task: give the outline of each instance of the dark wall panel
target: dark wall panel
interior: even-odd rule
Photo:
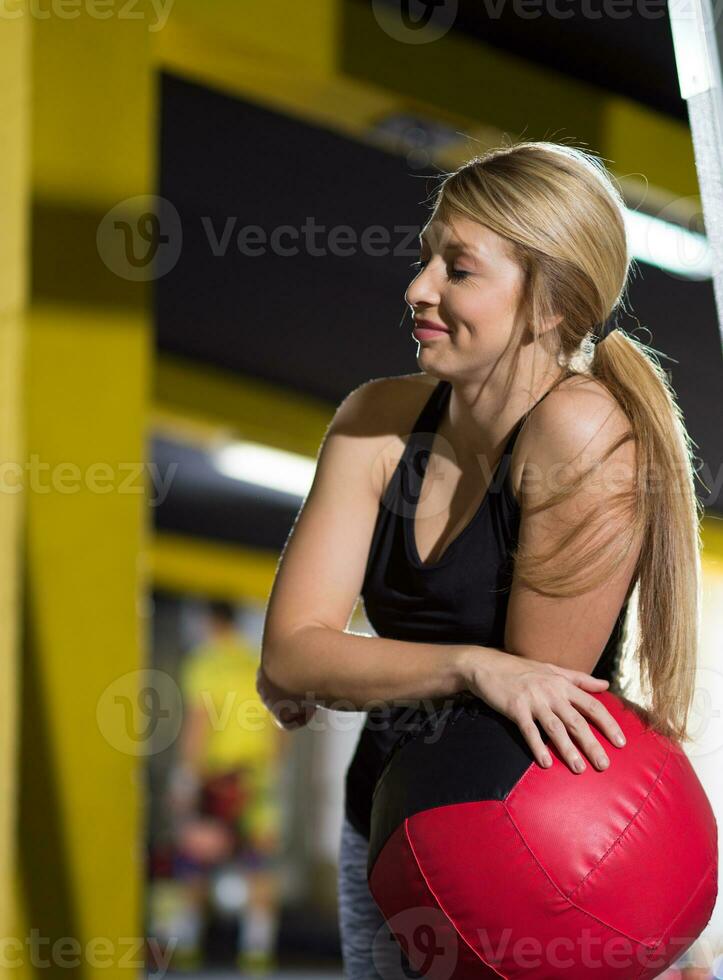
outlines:
[[[244,376],[256,377],[337,403],[350,389],[366,379],[417,370],[416,348],[403,298],[416,252],[408,230],[420,228],[428,213],[424,202],[434,185],[431,166],[422,179],[405,160],[170,75],[162,75],[161,195],[169,199],[182,217],[184,240],[178,265],[154,284],[158,348],[215,365]],[[723,510],[723,497],[715,484],[723,463],[719,402],[723,369],[711,283],[686,281],[640,263],[630,286],[629,305],[646,331],[627,318],[624,325],[661,352],[678,394],[705,480],[717,495],[698,489],[705,504]],[[277,548],[289,527],[295,510],[289,501],[253,501],[250,493],[204,469],[202,459],[189,460],[155,518],[165,528]],[[300,229],[309,218],[324,228],[314,242],[328,254],[314,255],[304,246],[292,257],[268,249],[262,256],[243,255],[232,243],[224,256],[214,256],[207,230],[210,225],[219,233],[227,219],[237,217],[236,229],[256,224],[270,233],[285,225]],[[360,245],[362,233],[374,225],[387,232],[387,254],[374,255]],[[345,225],[358,237],[346,256],[332,254],[329,230]],[[165,447],[164,459],[173,458],[173,447]]]

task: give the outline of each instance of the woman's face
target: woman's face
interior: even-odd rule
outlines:
[[[524,278],[523,269],[507,254],[505,240],[490,229],[469,219],[458,217],[448,224],[436,219],[430,221],[420,235],[420,271],[406,290],[405,299],[414,311],[415,325],[413,334],[420,344],[417,354],[420,368],[431,373],[451,377],[469,375],[476,378],[487,374],[505,351],[512,335]],[[425,330],[421,320],[445,329]]]

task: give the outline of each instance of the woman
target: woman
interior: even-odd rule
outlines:
[[[424,708],[469,691],[517,723],[540,766],[551,764],[538,724],[573,771],[616,764],[590,730],[590,721],[613,745],[623,733],[594,694],[611,686],[619,695],[618,656],[634,588],[638,628],[631,637],[649,722],[666,735],[684,738],[693,689],[699,573],[699,518],[688,438],[664,371],[648,350],[609,320],[625,293],[629,267],[621,196],[600,160],[575,147],[528,141],[497,148],[469,161],[442,181],[421,240],[419,271],[404,296],[414,314],[420,374],[371,380],[343,400],[325,436],[313,484],[282,555],[267,613],[258,690],[281,724],[291,727],[307,722],[317,705],[369,711],[347,777],[339,879],[340,921],[346,975],[353,980],[405,976],[399,951],[366,887],[365,867],[371,794],[385,754],[404,729],[410,705]],[[345,630],[360,591],[376,636],[353,635]]]

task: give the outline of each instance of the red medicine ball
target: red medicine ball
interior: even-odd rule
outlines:
[[[609,768],[599,771],[588,762],[582,774],[573,773],[543,729],[539,730],[554,759],[551,768],[540,768],[518,726],[478,698],[464,697],[403,734],[386,757],[374,791],[367,876],[371,893],[413,968],[430,980],[467,980],[497,977],[533,980],[623,980],[647,980],[658,976],[696,940],[710,919],[717,895],[717,824],[709,801],[681,745],[655,731],[622,699],[607,691],[595,694],[618,722],[628,740],[623,748],[610,748],[595,727],[589,726],[610,757]]]

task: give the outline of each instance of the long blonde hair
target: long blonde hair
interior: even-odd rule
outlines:
[[[628,534],[611,533],[601,549],[599,539],[591,542],[587,520],[563,536],[557,547],[544,555],[514,552],[515,573],[529,588],[551,596],[575,596],[599,583],[625,560],[633,541],[643,542],[628,595],[635,591],[637,622],[631,646],[639,671],[639,686],[648,704],[636,706],[652,727],[675,740],[686,740],[688,715],[693,698],[699,629],[701,524],[702,509],[695,492],[691,442],[666,373],[649,347],[618,329],[594,345],[591,331],[624,302],[630,266],[625,230],[623,197],[600,158],[573,146],[539,141],[518,141],[487,150],[444,177],[436,191],[432,216],[444,222],[459,216],[477,221],[506,239],[510,252],[526,273],[522,305],[537,343],[555,345],[553,352],[563,368],[595,378],[614,396],[629,421],[630,431],[608,448],[604,460],[626,441],[635,440],[636,476],[634,489],[610,495],[597,523],[602,527],[613,510],[627,515]],[[575,491],[587,472],[546,499],[536,510],[552,506]],[[563,316],[557,328],[543,333],[538,328],[546,317]],[[617,675],[609,689],[624,697]],[[581,581],[581,574],[595,567],[599,573]],[[554,561],[564,547],[566,561]]]

